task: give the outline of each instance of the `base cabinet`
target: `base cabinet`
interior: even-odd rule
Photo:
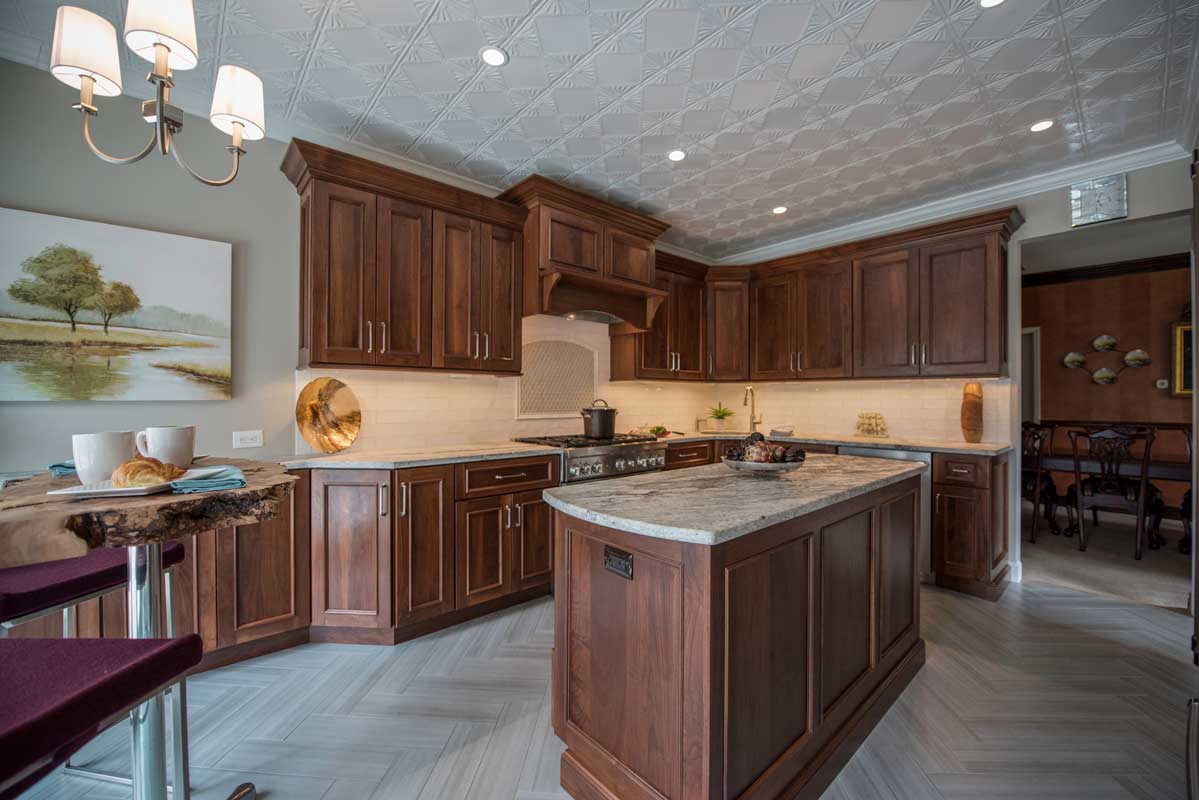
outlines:
[[[395,622],[397,627],[432,618],[451,611],[456,607],[454,580],[455,527],[453,489],[454,474],[451,466],[395,470],[393,477],[395,488],[395,542],[394,551],[395,605]]]
[[[989,457],[933,454],[932,556],[937,585],[993,600],[1001,595],[1007,585],[1007,455]]]

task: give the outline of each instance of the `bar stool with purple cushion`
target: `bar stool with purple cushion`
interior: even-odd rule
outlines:
[[[0,639],[6,638],[9,629],[23,623],[61,611],[63,616],[63,638],[72,638],[76,633],[75,606],[125,585],[128,577],[128,554],[124,549],[98,548],[80,557],[0,569]],[[174,783],[185,787],[175,800],[188,800],[190,794],[186,731],[186,683],[182,679],[172,688]],[[174,635],[171,568],[182,562],[185,556],[184,544],[170,541],[162,549],[167,636]],[[124,783],[129,779],[67,764],[68,770],[81,775]]]
[[[11,800],[40,780],[100,732],[146,700],[178,680],[202,658],[201,637],[193,634],[175,639],[38,639],[0,640],[0,726],[0,800]],[[242,784],[232,797],[253,798],[252,785]]]

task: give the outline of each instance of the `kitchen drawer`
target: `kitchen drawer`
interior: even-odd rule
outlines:
[[[712,463],[714,459],[714,449],[712,441],[704,441],[667,445],[665,470],[703,465]]]
[[[989,457],[933,454],[933,479],[935,483],[969,486],[986,489],[990,487],[990,461]]]
[[[560,482],[560,459],[557,455],[463,463],[456,465],[456,499],[460,501],[469,499],[557,486]]]

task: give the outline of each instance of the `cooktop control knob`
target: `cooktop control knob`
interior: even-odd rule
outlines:
[[[615,468],[619,471],[623,471],[626,467],[626,463],[624,459],[617,459],[615,462]]]
[[[646,458],[638,458],[637,461],[637,466],[645,468],[648,464]]]
[[[569,472],[570,476],[574,477],[578,477],[580,474],[580,468],[577,464],[569,468]]]

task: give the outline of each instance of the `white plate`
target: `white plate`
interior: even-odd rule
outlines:
[[[99,497],[145,496],[170,490],[171,481],[145,486],[119,488],[114,487],[111,480],[107,480],[91,484],[74,486],[47,492],[48,495],[63,495],[81,499]],[[178,480],[200,479],[212,476],[222,470],[222,466],[195,468],[186,471]]]

